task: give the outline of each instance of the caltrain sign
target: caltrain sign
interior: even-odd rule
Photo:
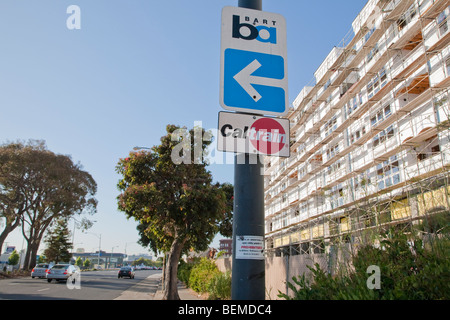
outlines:
[[[284,119],[264,117],[246,114],[240,114],[224,112],[219,112],[218,150],[224,152],[228,152],[254,154],[283,157],[290,157],[289,139],[290,133],[290,125],[289,120]]]

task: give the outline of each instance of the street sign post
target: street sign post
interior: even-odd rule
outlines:
[[[218,150],[224,152],[229,152],[284,157],[290,157],[289,138],[290,124],[288,119],[262,117],[254,115],[225,112],[219,112]]]
[[[241,112],[240,114],[219,113],[220,136],[219,148],[228,152],[228,145],[232,146],[230,151],[239,153],[235,157],[234,187],[232,277],[231,296],[232,300],[265,300],[264,217],[264,165],[258,154],[277,153],[283,152],[285,144],[290,145],[286,140],[289,135],[289,129],[286,137],[286,129],[277,121],[258,119],[256,115],[284,116],[288,111],[287,84],[286,23],[282,16],[262,12],[262,0],[239,0],[239,7],[225,7],[222,11],[222,37],[220,91],[220,105],[227,110]],[[276,140],[277,144],[271,143]]]
[[[263,115],[282,116],[287,114],[289,105],[288,100],[287,56],[286,35],[286,21],[282,15],[239,7],[223,7],[222,14],[221,61],[220,104],[226,110]]]

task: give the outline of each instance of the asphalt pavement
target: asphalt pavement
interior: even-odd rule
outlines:
[[[163,296],[162,288],[161,283],[162,274],[154,274],[149,276],[132,287],[125,291],[118,297],[113,300],[162,300]],[[203,300],[202,297],[192,290],[188,288],[183,284],[179,281],[178,288],[178,293],[181,300]]]
[[[33,279],[30,277],[24,277],[9,279],[4,279],[0,281],[0,300],[162,300],[161,280],[162,276],[161,271],[137,271],[134,279],[118,279],[116,275],[117,270],[103,270],[105,271],[87,272],[81,273],[79,290],[69,290],[65,282],[57,283],[53,280],[51,284],[44,279]],[[180,300],[203,300],[203,298],[180,282],[178,287]]]

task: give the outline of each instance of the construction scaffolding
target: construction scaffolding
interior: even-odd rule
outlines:
[[[268,257],[283,257],[307,255],[316,260],[318,254],[331,273],[336,269],[336,264],[347,252],[351,252],[364,244],[379,244],[379,235],[392,226],[411,234],[425,220],[438,213],[450,214],[450,106],[449,102],[450,70],[450,0],[370,0],[353,24],[353,36],[348,36],[332,51],[316,73],[313,83],[302,90],[295,101],[289,115],[291,122],[291,158],[287,160],[266,159],[266,249]]]

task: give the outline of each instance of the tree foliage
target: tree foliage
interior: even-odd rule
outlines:
[[[11,254],[8,259],[8,264],[14,266],[18,264],[20,259],[20,257],[16,250],[14,250]]]
[[[167,268],[167,281],[172,281],[175,285],[167,285],[166,299],[178,299],[176,288],[176,271],[181,253],[191,248],[198,250],[205,250],[218,232],[227,235],[231,234],[231,223],[233,187],[228,184],[213,183],[211,173],[206,169],[207,164],[202,157],[211,140],[203,138],[206,132],[200,128],[195,128],[189,131],[173,125],[168,125],[166,135],[161,138],[161,144],[153,147],[150,151],[133,152],[126,158],[120,160],[116,168],[117,172],[124,177],[118,182],[118,187],[121,192],[118,198],[118,206],[129,218],[133,218],[140,222],[138,229],[141,236],[141,244],[149,245],[155,251],[169,252]]]
[[[3,238],[21,223],[22,233],[27,242],[27,250],[23,268],[28,269],[35,264],[37,251],[44,234],[51,223],[56,219],[83,213],[93,214],[96,210],[97,201],[94,196],[97,189],[96,183],[90,174],[82,170],[81,164],[75,164],[69,156],[56,154],[48,150],[43,141],[31,141],[26,144],[22,142],[11,143],[0,146],[0,215],[4,217],[7,223],[0,237],[0,245]]]
[[[47,247],[44,252],[44,254],[49,262],[53,262],[57,263],[64,262],[69,262],[72,256],[70,251],[73,247],[70,241],[70,233],[67,227],[67,221],[61,219],[56,222],[56,225],[52,232],[48,234],[45,240]]]

